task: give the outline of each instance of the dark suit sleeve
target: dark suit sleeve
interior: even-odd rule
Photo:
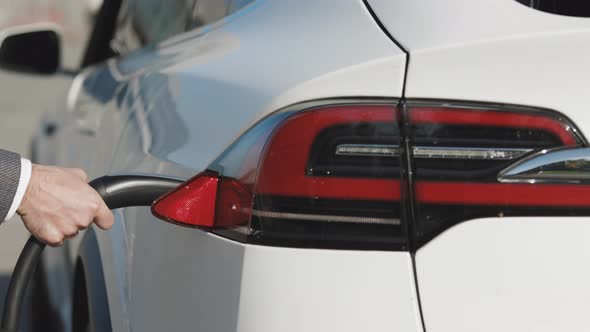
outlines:
[[[21,169],[21,159],[18,154],[8,151],[0,149],[0,222],[2,222],[6,217],[9,211],[15,196],[19,184]]]

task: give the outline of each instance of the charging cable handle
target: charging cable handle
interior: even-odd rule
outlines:
[[[111,210],[119,208],[135,206],[150,206],[158,198],[181,184],[181,180],[153,176],[133,175],[119,175],[115,176],[106,176],[95,179],[89,183],[100,195]],[[42,252],[46,245],[38,240],[34,236],[30,236],[23,249],[18,259],[10,281],[5,300],[2,320],[0,324],[0,332],[12,332],[17,331],[25,293],[41,257]]]

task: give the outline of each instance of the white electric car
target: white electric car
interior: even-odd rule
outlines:
[[[103,3],[79,74],[75,77],[61,112],[47,116],[34,142],[35,162],[82,167],[91,175],[144,173],[191,180],[150,207],[115,210],[117,222],[110,232],[91,228],[64,246],[46,251],[36,282],[36,321],[47,331],[50,325],[61,331],[237,331],[241,332],[350,331],[462,332],[485,331],[584,331],[590,306],[590,151],[586,137],[590,130],[590,10],[584,0],[255,0],[110,0]]]

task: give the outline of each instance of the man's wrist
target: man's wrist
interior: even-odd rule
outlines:
[[[20,205],[24,197],[29,183],[31,178],[32,172],[32,165],[30,161],[21,157],[21,170],[20,174],[19,183],[12,203],[5,220],[7,220],[13,217]]]

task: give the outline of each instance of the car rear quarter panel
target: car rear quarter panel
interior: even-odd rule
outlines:
[[[288,105],[308,100],[338,97],[401,97],[406,55],[390,41],[373,20],[361,1],[344,2],[336,1],[317,2],[309,1],[292,2],[261,0],[214,26],[189,32],[151,48],[147,48],[112,65],[112,70],[122,77],[129,77],[129,84],[143,90],[157,82],[159,100],[150,95],[133,109],[134,114],[140,112],[152,116],[169,116],[154,113],[173,113],[165,126],[155,126],[147,116],[148,125],[153,140],[173,139],[178,141],[174,147],[168,146],[161,149],[147,146],[148,152],[164,160],[200,169],[209,163],[244,131],[265,116]],[[170,135],[173,131],[184,136],[181,140]]]
[[[401,97],[406,56],[379,28],[361,1],[261,1],[215,25],[187,33],[109,64],[108,70],[123,83],[123,104],[128,108],[129,120],[116,147],[109,173],[146,172],[186,178],[202,170],[244,131],[265,116],[288,105],[315,99],[346,97]],[[301,331],[316,330],[353,331],[369,326],[373,329],[421,331],[410,255],[406,253],[386,253],[269,248],[239,244],[198,230],[184,228],[155,220],[145,207],[123,210],[120,224],[115,231],[121,234],[98,233],[109,296],[113,326],[116,331],[204,330],[209,331]]]

